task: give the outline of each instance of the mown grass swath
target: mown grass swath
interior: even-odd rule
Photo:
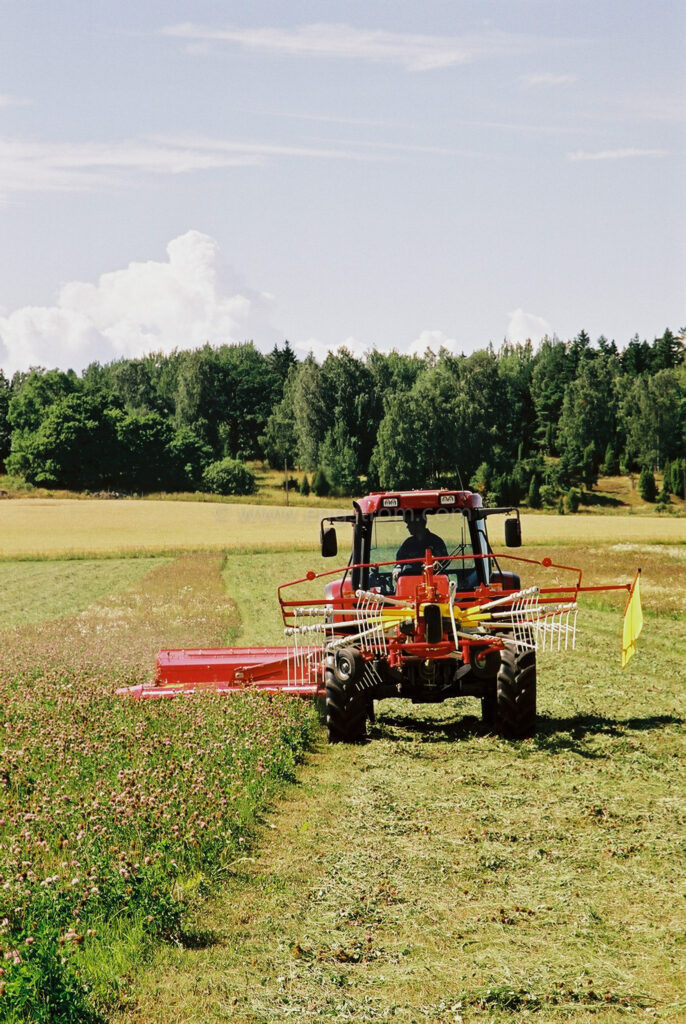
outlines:
[[[251,693],[237,700],[172,701],[146,707],[112,698],[117,683],[137,679],[149,670],[155,648],[164,640],[194,636],[207,644],[223,642],[236,611],[224,594],[219,573],[221,558],[201,556],[156,569],[143,585],[72,618],[6,632],[0,678],[4,721],[0,778],[0,928],[2,1012],[5,1020],[82,1021],[91,1019],[117,996],[136,960],[156,937],[181,939],[185,893],[219,876],[240,853],[256,814],[279,780],[290,779],[310,734],[312,720],[307,706],[277,697],[267,700]]]

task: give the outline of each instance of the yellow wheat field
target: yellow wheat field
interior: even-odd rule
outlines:
[[[257,550],[317,547],[319,519],[326,512],[320,508],[293,508],[258,505],[167,501],[19,499],[0,502],[0,558],[47,557],[168,552],[186,550]],[[655,543],[686,544],[686,517],[596,515],[586,516],[526,515],[522,516],[523,544]],[[494,549],[502,549],[502,522],[494,521],[490,530]],[[341,530],[341,549],[346,550],[349,541]]]

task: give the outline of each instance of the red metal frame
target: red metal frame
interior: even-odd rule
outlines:
[[[323,664],[324,644],[313,645],[311,655],[296,642],[294,646],[163,650],[158,654],[155,681],[116,691],[137,698],[168,698],[180,693],[191,694],[202,692],[230,694],[252,687],[268,692],[282,692],[308,698],[324,695]],[[576,582],[570,585],[540,588],[539,601],[545,604],[574,601],[580,593],[616,590],[630,590],[631,584],[583,587],[581,569],[556,563],[547,557],[541,560],[506,554],[476,554],[448,556],[435,559],[428,550],[424,558],[408,560],[423,563],[423,573],[415,577],[414,595],[399,601],[390,597],[378,598],[391,606],[411,608],[418,630],[410,637],[397,627],[395,634],[389,638],[387,655],[389,664],[399,666],[407,657],[414,660],[443,659],[454,653],[455,647],[452,636],[432,644],[426,642],[420,609],[425,603],[441,602],[445,596],[444,575],[434,571],[435,563],[482,558],[516,561],[577,574]],[[283,593],[290,588],[350,574],[353,565],[317,573],[310,571],[300,579],[280,585],[277,592],[286,631],[291,630],[298,619],[298,608],[305,613],[331,613],[333,635],[345,636],[346,615],[353,614],[360,603],[352,591],[339,592],[337,599],[325,598],[286,599]],[[455,606],[460,612],[516,592],[494,585],[480,584],[476,590],[456,595]],[[503,647],[497,636],[474,636],[460,637],[460,653],[465,663],[475,649],[485,653]],[[357,568],[388,567],[396,562],[366,564]],[[363,499],[368,504],[389,496],[385,493]],[[402,492],[402,499],[417,499],[417,492]],[[461,500],[470,492],[456,492]]]

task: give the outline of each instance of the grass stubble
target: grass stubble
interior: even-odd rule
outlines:
[[[612,544],[564,552],[564,564],[585,562],[588,583],[621,577],[640,560],[651,600],[639,654],[624,674],[617,668],[620,602],[586,601],[578,652],[542,657],[538,681],[541,729],[534,740],[511,744],[484,733],[473,701],[426,708],[390,702],[381,704],[371,743],[353,748],[324,746],[320,738],[298,780],[256,825],[255,804],[214,848],[216,864],[187,857],[167,890],[183,909],[182,925],[147,933],[144,918],[123,914],[120,930],[103,920],[86,936],[86,920],[75,923],[81,944],[69,939],[57,951],[92,988],[89,999],[68,1021],[96,1020],[88,1007],[124,1022],[262,1022],[335,1020],[429,1022],[528,1019],[560,1021],[681,1020],[685,1011],[683,967],[683,859],[684,579],[683,545],[640,548],[614,535]],[[86,807],[91,793],[104,794],[118,774],[98,777],[104,763],[81,755],[79,740],[91,730],[88,713],[107,714],[108,699],[76,709],[96,679],[108,698],[117,682],[141,677],[161,644],[268,643],[279,639],[274,586],[322,563],[292,552],[252,555],[232,551],[222,569],[229,599],[218,575],[220,560],[197,556],[160,565],[137,585],[46,626],[26,624],[4,633],[7,749],[28,749],[48,762],[57,752],[29,731],[31,715],[44,724],[45,684],[57,706],[77,691],[70,711],[77,734],[70,754],[83,788],[73,791]],[[165,785],[184,787],[194,755],[202,774],[221,744],[240,742],[259,725],[257,705],[235,735],[204,713],[192,721],[169,706],[124,707],[112,701],[126,766],[125,789],[141,819],[136,854],[151,843],[155,857],[178,859],[155,845],[174,837],[170,812],[151,826],[141,807],[150,766],[147,731],[172,735],[168,715],[180,715],[172,752],[164,751]],[[174,811],[184,823],[216,812],[219,762],[209,789]],[[280,778],[290,777],[308,730],[304,718],[285,773],[276,772],[256,803],[272,799]],[[43,783],[34,758],[29,788],[11,798],[32,815]],[[3,826],[3,852],[24,832],[44,843],[47,835],[18,819]],[[17,703],[16,679],[25,680],[33,664],[33,703]],[[70,874],[81,852],[59,853],[60,874]],[[19,856],[19,874],[37,870]],[[116,753],[104,767],[122,771]],[[59,856],[49,849],[45,869]]]

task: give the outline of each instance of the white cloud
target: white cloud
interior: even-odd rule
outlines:
[[[505,337],[509,341],[515,343],[530,340],[535,343],[539,342],[544,336],[553,334],[551,326],[546,320],[539,316],[525,312],[522,308],[518,308],[509,314],[509,319]]]
[[[668,151],[663,149],[653,149],[625,148],[624,149],[606,150],[591,152],[580,150],[567,154],[567,159],[574,162],[591,161],[600,161],[630,159],[635,158],[662,158],[668,156]]]
[[[419,336],[408,345],[397,346],[371,345],[351,336],[339,342],[328,343],[314,337],[294,343],[294,349],[302,358],[312,353],[318,362],[322,362],[329,353],[334,353],[341,348],[346,348],[354,357],[363,358],[372,349],[382,352],[387,353],[393,350],[400,351],[404,354],[423,356],[428,349],[437,354],[442,347],[453,353],[458,354],[458,342],[446,335],[443,331],[426,329],[420,332]]]
[[[388,160],[384,153],[352,148],[348,145],[322,147],[287,145],[197,137],[154,137],[146,140],[122,140],[104,143],[52,143],[0,138],[0,201],[17,192],[44,192],[89,191],[96,189],[120,187],[143,176],[177,175],[212,170],[261,165],[274,158],[289,157],[361,161]]]
[[[31,101],[27,98],[6,94],[0,93],[0,109],[16,107],[22,107],[30,105]]]
[[[657,90],[652,90],[648,93],[641,93],[625,97],[624,106],[630,116],[653,121],[658,121],[682,123],[686,120],[686,106],[683,100],[683,95],[677,91],[666,94]]]
[[[370,350],[370,346],[359,341],[354,336],[350,336],[344,340],[331,344],[322,341],[314,337],[295,343],[293,347],[296,353],[303,357],[312,354],[318,362],[323,362],[329,353],[334,353],[343,347],[352,355],[358,358],[364,358],[365,354]]]
[[[576,76],[572,74],[538,73],[530,73],[521,76],[521,80],[528,88],[551,87],[572,84],[577,80]]]
[[[456,353],[458,344],[456,340],[448,337],[443,331],[425,329],[420,334],[410,345],[408,349],[408,354],[422,356],[428,349],[437,354],[442,347],[452,352]]]
[[[524,53],[535,45],[528,37],[495,32],[473,33],[457,37],[391,32],[382,30],[362,29],[339,23],[315,23],[287,29],[269,27],[248,29],[222,28],[184,23],[163,28],[163,34],[186,40],[195,47],[199,43],[223,43],[236,45],[249,50],[296,56],[357,60],[398,65],[410,71],[426,71],[466,64],[488,56]]]
[[[95,359],[104,362],[121,356],[132,357],[153,351],[198,347],[205,343],[240,342],[254,338],[269,344],[282,340],[270,324],[272,301],[267,294],[225,286],[218,271],[218,247],[213,238],[198,231],[190,231],[167,244],[167,261],[132,262],[124,269],[103,274],[96,283],[74,281],[61,287],[56,305],[49,307],[25,307],[0,316],[0,360],[6,373],[36,365],[80,369]]]

